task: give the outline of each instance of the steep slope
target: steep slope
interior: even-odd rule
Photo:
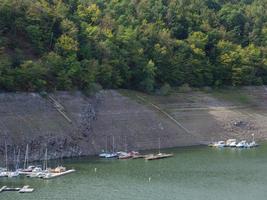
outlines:
[[[5,141],[8,145],[8,156],[13,158],[13,151],[20,148],[23,156],[27,143],[30,147],[30,155],[32,160],[42,159],[46,147],[50,158],[54,158],[96,154],[105,149],[112,150],[112,139],[114,135],[115,150],[122,150],[126,147],[131,150],[157,149],[159,137],[162,148],[204,144],[214,140],[225,139],[232,137],[239,139],[250,139],[253,132],[257,139],[266,139],[266,126],[267,116],[263,101],[263,89],[253,87],[240,90],[240,95],[246,95],[253,98],[252,102],[248,104],[238,103],[211,93],[198,92],[182,93],[175,93],[167,97],[154,96],[132,91],[105,90],[90,98],[80,93],[59,92],[49,95],[45,98],[36,93],[0,93],[0,155],[4,155]]]

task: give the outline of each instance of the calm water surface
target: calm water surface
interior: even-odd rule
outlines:
[[[198,147],[171,149],[163,151],[175,153],[175,157],[162,160],[146,161],[142,159],[138,160],[103,160],[95,158],[86,158],[70,160],[65,160],[65,165],[69,168],[74,167],[77,171],[76,173],[55,179],[50,180],[32,179],[23,177],[12,179],[4,178],[0,178],[0,185],[16,186],[29,185],[35,188],[35,192],[30,194],[19,194],[15,192],[8,192],[0,193],[0,200],[104,200],[210,200],[238,200],[267,199],[267,145],[263,145],[256,149],[245,150],[231,149],[214,149],[206,147]],[[152,177],[149,183],[149,177]]]

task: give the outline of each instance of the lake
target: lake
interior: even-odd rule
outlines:
[[[71,159],[64,160],[64,165],[68,168],[75,168],[78,172],[51,180],[33,179],[23,177],[11,179],[7,178],[0,178],[0,185],[16,186],[29,185],[35,188],[35,192],[30,194],[20,194],[16,192],[6,192],[0,193],[0,199],[7,200],[90,200],[200,200],[237,200],[266,199],[267,193],[267,145],[262,145],[258,148],[254,149],[217,149],[206,147],[193,147],[169,149],[161,151],[174,153],[175,157],[160,160],[146,161],[142,159],[136,160],[109,160],[99,159],[94,157]]]

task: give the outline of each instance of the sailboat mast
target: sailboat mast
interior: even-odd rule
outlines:
[[[106,140],[105,153],[109,152],[108,151],[107,149],[108,147],[108,136],[106,136]]]
[[[160,138],[159,136],[158,141],[159,155],[160,153],[161,143]]]
[[[125,134],[125,152],[127,152],[127,136]]]
[[[46,147],[45,160],[45,170],[47,170],[47,161],[48,157],[47,153],[47,149]]]
[[[5,150],[6,164],[6,168],[8,171],[8,158],[7,155],[8,157],[7,152],[7,144],[5,140]]]
[[[15,169],[16,167],[16,160],[17,162],[16,154],[16,150],[14,146],[13,153],[13,165]]]
[[[16,164],[16,170],[19,169],[20,155],[20,150],[19,148],[18,152]]]
[[[43,170],[47,170],[47,158],[48,160],[47,155],[47,148],[46,148],[44,160],[43,165]]]
[[[28,145],[27,143],[25,155],[24,166],[24,168],[25,170],[28,164]]]
[[[113,150],[113,154],[114,152],[114,135],[113,138],[113,146],[112,144]]]

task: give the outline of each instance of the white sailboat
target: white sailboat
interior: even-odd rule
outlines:
[[[249,145],[246,140],[243,140],[239,142],[236,146],[238,148],[248,148],[248,144]]]
[[[112,137],[112,153],[107,153],[105,158],[114,158],[118,157],[118,155],[115,151],[115,139],[113,135]]]
[[[252,142],[248,144],[248,147],[251,148],[257,147],[260,145],[255,142],[255,137],[254,136],[256,135],[252,134]]]
[[[128,159],[132,158],[134,154],[132,153],[134,152],[128,152],[127,143],[127,138],[125,135],[125,152],[117,152],[119,160],[120,159]]]
[[[1,172],[0,173],[0,177],[7,177],[8,175],[8,164],[7,149],[7,145],[5,141],[5,168],[2,168]]]
[[[108,152],[107,153],[108,140],[108,136],[106,136],[105,152],[104,150],[104,152],[99,154],[99,157],[104,158],[107,156]]]
[[[8,178],[18,177],[19,175],[19,173],[17,169],[14,171],[9,171],[8,168],[9,170],[8,165],[8,157],[7,153],[8,151],[6,142],[5,141],[5,145],[6,157],[6,167],[7,171],[5,172],[5,176],[10,177]]]
[[[158,142],[158,154],[153,155],[155,154],[147,155],[149,156],[145,157],[145,160],[154,160],[166,158],[174,156],[172,155],[174,154],[161,153],[161,141],[159,137]]]
[[[27,144],[26,146],[25,155],[23,169],[20,170],[20,174],[22,174],[26,175],[31,173],[35,167],[36,166],[30,165],[29,167],[29,145]]]

